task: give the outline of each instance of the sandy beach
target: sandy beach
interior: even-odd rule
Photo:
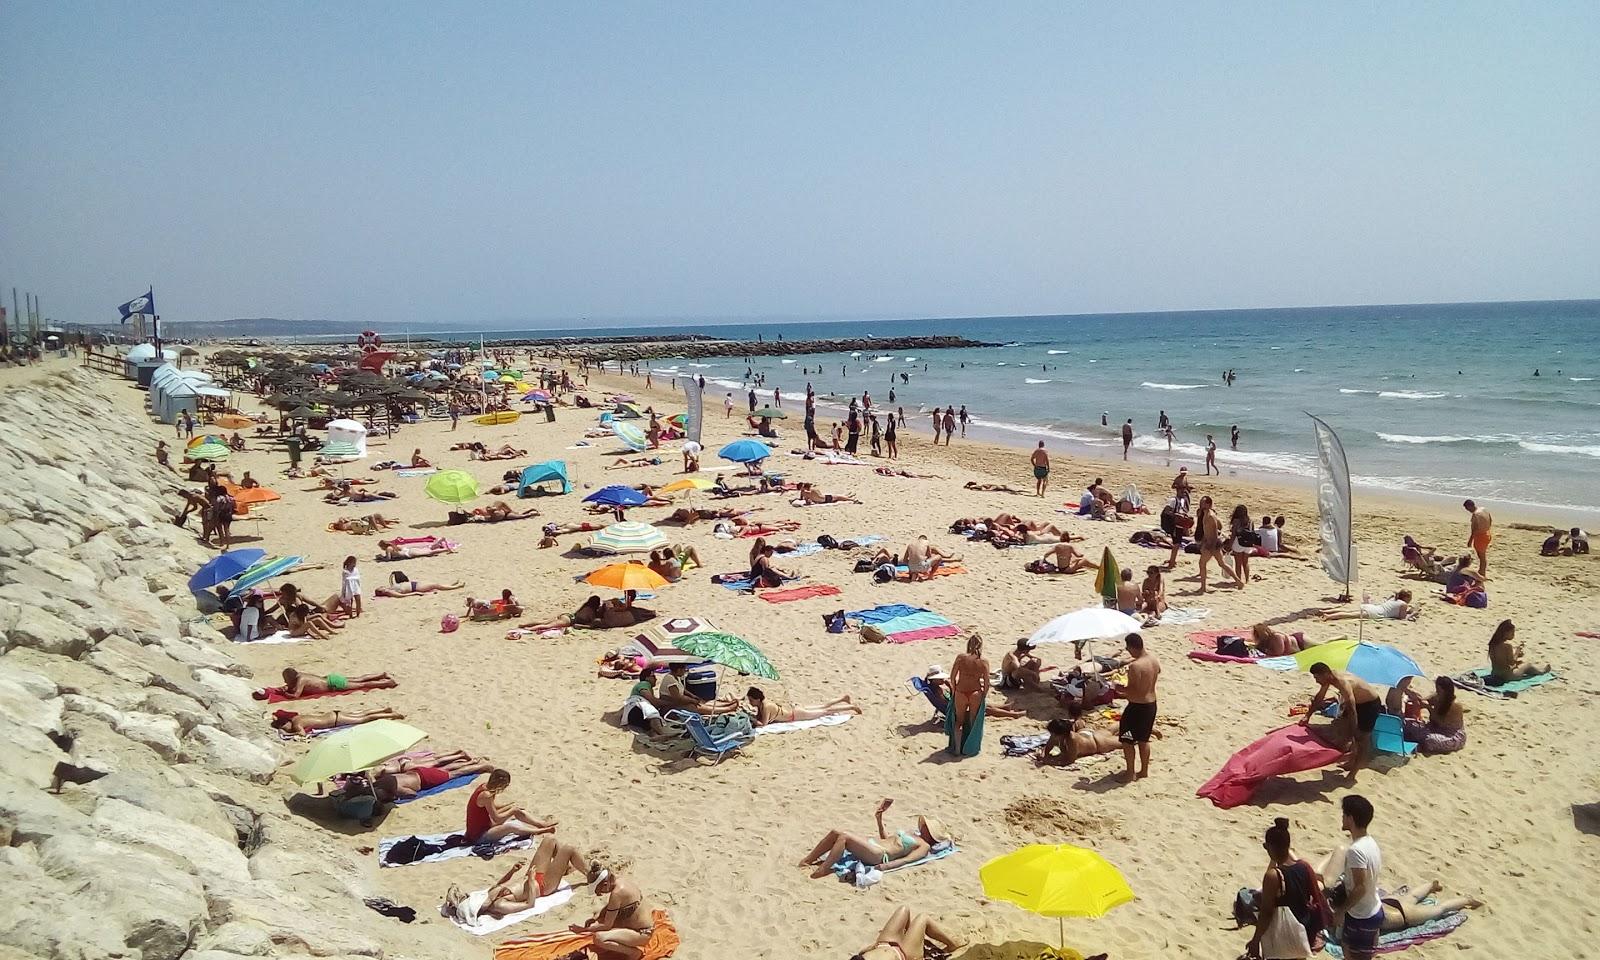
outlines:
[[[1258,559],[1250,586],[1195,596],[1195,557],[1183,555],[1167,586],[1172,603],[1210,611],[1194,626],[1153,626],[1144,636],[1161,663],[1160,712],[1150,778],[1124,786],[1120,754],[1060,770],[1001,755],[1001,735],[1037,733],[1060,709],[1042,693],[1011,696],[1027,719],[989,719],[981,755],[956,761],[908,679],[936,663],[948,668],[969,629],[985,637],[990,663],[1052,616],[1097,603],[1092,574],[1039,577],[1021,569],[1043,546],[999,550],[946,533],[951,519],[1006,511],[1064,524],[1094,559],[1106,545],[1137,571],[1166,557],[1127,542],[1142,523],[1100,523],[1057,512],[1097,475],[1114,491],[1133,481],[1158,506],[1173,471],[1057,456],[1046,499],[962,490],[968,479],[1032,489],[1025,451],[961,441],[936,449],[918,424],[901,434],[901,467],[941,479],[906,479],[779,454],[767,468],[865,502],[797,508],[778,495],[737,499],[763,519],[798,519],[800,540],[880,534],[896,552],[918,533],[962,555],[963,575],[877,586],[834,550],[778,563],[842,593],[777,605],[709,583],[708,574],[745,568],[749,539],[715,540],[708,524],[664,531],[698,548],[707,563],[645,603],[667,616],[699,616],[754,642],[781,671],[781,683],[760,683],[785,703],[813,704],[850,692],[866,713],[841,725],[766,737],[717,767],[645,750],[616,720],[628,684],[596,677],[596,658],[627,639],[624,631],[569,631],[559,638],[506,640],[506,624],[465,622],[457,633],[440,633],[440,615],[509,587],[535,620],[570,611],[595,590],[574,579],[602,562],[568,554],[581,535],[562,536],[561,549],[537,550],[538,522],[442,527],[445,507],[423,496],[423,480],[346,468],[400,494],[388,503],[342,508],[324,504],[310,482],[285,479],[282,448],[250,449],[230,461],[285,495],[233,526],[238,542],[328,565],[286,578],[319,597],[336,592],[343,557],[361,558],[367,611],[331,640],[234,648],[265,679],[290,664],[318,672],[391,672],[400,688],[340,698],[340,708],[393,706],[430,735],[426,745],[482,753],[513,773],[509,798],[560,822],[559,836],[616,864],[673,914],[687,958],[844,956],[871,940],[882,920],[901,903],[943,919],[972,944],[968,959],[1025,958],[1054,943],[1056,923],[984,898],[976,871],[987,860],[1029,842],[1072,842],[1093,847],[1122,870],[1138,899],[1097,920],[1067,920],[1067,945],[1120,958],[1238,956],[1248,936],[1228,919],[1234,890],[1258,884],[1265,865],[1259,838],[1274,816],[1290,817],[1299,855],[1317,858],[1340,842],[1338,800],[1352,789],[1336,768],[1273,780],[1245,806],[1222,811],[1194,793],[1238,748],[1279,725],[1316,689],[1307,675],[1190,661],[1188,631],[1244,627],[1261,620],[1320,639],[1354,634],[1356,623],[1320,623],[1314,615],[1340,592],[1311,560]],[[1501,618],[1516,620],[1531,659],[1552,661],[1562,678],[1509,701],[1464,694],[1469,742],[1460,752],[1362,772],[1356,789],[1374,801],[1388,887],[1439,879],[1451,895],[1479,896],[1489,904],[1448,937],[1410,950],[1413,957],[1443,957],[1465,947],[1496,954],[1515,941],[1532,957],[1581,957],[1594,936],[1595,908],[1554,894],[1600,867],[1600,845],[1575,825],[1572,807],[1600,796],[1594,749],[1580,734],[1600,683],[1583,631],[1596,629],[1597,560],[1537,557],[1544,531],[1500,524],[1491,555],[1491,606],[1479,611],[1434,600],[1435,586],[1399,578],[1402,535],[1455,549],[1467,539],[1464,511],[1358,495],[1355,526],[1363,591],[1378,600],[1408,585],[1424,611],[1417,622],[1366,624],[1366,637],[1401,647],[1433,674],[1485,666],[1487,638]],[[680,474],[676,442],[663,445],[661,466],[608,470],[618,443],[571,448],[594,423],[592,412],[560,407],[555,424],[528,415],[509,427],[425,421],[371,447],[371,460],[407,457],[415,447],[441,467],[467,469],[486,489],[510,466],[565,458],[576,487],[572,495],[521,501],[556,523],[584,520],[583,493],[607,483],[666,483]],[[831,879],[813,880],[795,863],[830,827],[870,834],[874,805],[892,796],[891,828],[921,812],[950,824],[961,852],[939,862],[890,874],[866,892]],[[822,614],[889,603],[924,605],[963,626],[963,637],[873,646],[823,631]],[[449,884],[481,889],[511,865],[505,856],[489,864],[471,859],[380,871],[385,893],[438,925],[436,906]],[[1195,477],[1196,494],[1286,517],[1293,540],[1310,553],[1315,517],[1309,491],[1244,479]],[[377,539],[327,531],[330,520],[377,511],[401,519],[400,534],[446,533],[463,544],[454,554],[387,565],[372,561]],[[456,791],[397,808],[372,832],[345,825],[336,841],[365,852],[382,836],[459,830],[468,792]],[[395,566],[421,581],[466,581],[465,591],[402,599],[370,597]],[[631,378],[592,376],[588,396],[624,391],[671,413],[682,400]],[[447,446],[475,438],[529,449],[527,459],[480,464]],[[596,903],[585,894],[502,937],[583,921]],[[707,402],[706,446],[711,452],[745,429]],[[785,421],[780,451],[804,444],[798,421]],[[656,520],[669,508],[636,508],[629,519]],[[746,682],[729,673],[719,693],[742,692]],[[1061,663],[1071,649],[1043,647],[1045,662]]]

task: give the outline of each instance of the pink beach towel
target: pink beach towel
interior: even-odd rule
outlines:
[[[805,599],[838,595],[841,591],[838,587],[825,584],[814,584],[797,587],[762,591],[757,594],[762,599],[770,603],[782,603]]]
[[[897,644],[906,643],[930,639],[950,637],[959,635],[960,629],[954,625],[944,625],[940,626],[932,626],[887,635],[889,642]]]
[[[1324,744],[1298,723],[1273,731],[1234,754],[1218,773],[1197,790],[1197,795],[1209,799],[1219,808],[1228,809],[1248,802],[1257,788],[1268,779],[1281,775],[1309,770],[1329,765],[1342,758],[1342,752]]]

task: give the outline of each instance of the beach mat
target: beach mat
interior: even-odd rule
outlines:
[[[288,631],[284,630],[252,641],[239,641],[235,635],[233,642],[238,643],[247,643],[252,645],[291,644],[306,642],[307,638],[303,637],[299,638],[291,637]]]
[[[805,586],[764,590],[757,593],[760,598],[766,602],[776,604],[814,598],[838,595],[842,592],[838,587],[826,584],[811,584]]]
[[[441,784],[421,791],[412,796],[403,798],[398,798],[393,802],[398,805],[408,803],[471,784],[481,774],[463,774],[452,778]]]
[[[530,908],[501,917],[491,917],[475,916],[487,898],[488,889],[480,890],[467,894],[463,907],[476,918],[469,924],[455,917],[446,915],[457,927],[478,936],[485,936],[546,912],[571,900],[575,892],[570,885],[564,884],[549,895],[537,898]],[[440,913],[444,915],[443,905]]]
[[[1153,625],[1165,626],[1186,625],[1199,622],[1210,615],[1210,609],[1201,607],[1169,607],[1161,616],[1158,623]]]
[[[757,736],[769,734],[780,734],[818,727],[839,725],[848,721],[852,715],[848,714],[835,714],[810,720],[774,723],[752,728]]]
[[[963,574],[967,572],[964,567],[958,564],[945,563],[931,573],[931,578],[936,578]],[[898,582],[910,582],[910,572],[908,567],[904,565],[896,566],[896,576]]]
[[[895,872],[928,864],[945,858],[960,851],[953,843],[948,843],[919,859],[902,865],[887,872]],[[855,869],[859,862],[853,854],[846,852],[832,868],[835,875],[841,879],[849,879],[853,876]]]
[[[1272,777],[1319,768],[1334,763],[1344,757],[1342,752],[1324,744],[1299,724],[1293,724],[1273,731],[1235,753],[1224,765],[1220,771],[1197,790],[1195,795],[1209,799],[1219,808],[1228,809],[1248,802],[1258,787]]]
[[[1463,911],[1400,930],[1380,935],[1376,952],[1380,954],[1396,952],[1412,946],[1442,938],[1465,923],[1469,917]],[[1344,953],[1340,944],[1330,941],[1324,947],[1328,955],[1336,960],[1342,960]]]
[[[946,618],[925,608],[904,604],[888,604],[864,610],[853,611],[846,614],[846,619],[858,621],[862,625],[871,625],[883,632],[890,643],[905,643],[928,639],[955,636],[961,631]]]
[[[1491,684],[1486,680],[1492,670],[1486,667],[1471,670],[1452,676],[1452,681],[1459,687],[1478,694],[1495,698],[1511,699],[1530,689],[1560,679],[1556,673],[1550,672],[1530,677],[1522,678],[1503,684]]]
[[[493,960],[557,960],[591,944],[593,940],[593,934],[574,934],[566,929],[503,942],[494,948]],[[654,930],[642,950],[642,960],[661,960],[672,955],[680,943],[678,933],[665,912],[658,910],[653,914]]]

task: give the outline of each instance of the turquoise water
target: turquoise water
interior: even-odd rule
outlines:
[[[965,404],[987,436],[1031,446],[1034,438],[1119,456],[1118,427],[1131,416],[1138,432],[1135,454],[1147,462],[1168,462],[1166,441],[1154,435],[1159,412],[1165,410],[1175,426],[1172,462],[1199,463],[1207,432],[1216,434],[1222,466],[1306,477],[1314,468],[1309,411],[1339,431],[1358,485],[1600,512],[1600,300],[1522,303],[1352,307],[1174,313],[637,328],[639,334],[690,330],[737,339],[960,334],[1006,346],[873,355],[754,356],[748,365],[797,403],[809,380],[821,395],[858,396],[865,388],[881,407],[892,384],[908,418],[925,407]],[[741,390],[745,361],[655,360],[658,376],[704,375],[712,407],[722,392]],[[1229,428],[1236,423],[1243,434],[1238,451],[1228,449]],[[594,334],[590,331],[526,331],[527,335]],[[1227,368],[1238,375],[1231,388],[1220,379]],[[912,429],[932,432],[925,415]]]

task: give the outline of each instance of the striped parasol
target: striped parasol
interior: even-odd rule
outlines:
[[[229,459],[231,452],[227,446],[221,443],[213,442],[206,442],[187,449],[184,453],[184,459],[191,461],[223,461]]]
[[[1096,574],[1095,584],[1096,592],[1101,596],[1105,607],[1113,609],[1117,608],[1117,595],[1120,573],[1118,565],[1108,545],[1104,549],[1100,566]]]
[[[663,533],[651,525],[635,521],[623,521],[611,525],[595,533],[590,540],[590,548],[598,552],[609,554],[619,554],[645,553],[655,548],[667,544],[668,540]]]
[[[237,596],[270,579],[292,570],[303,562],[303,557],[297,556],[277,557],[259,563],[243,572],[230,590],[229,597]]]
[[[329,441],[317,452],[319,457],[325,460],[350,459],[357,459],[361,457],[361,452],[354,444],[347,441]]]
[[[610,423],[613,433],[632,450],[643,451],[648,445],[648,441],[643,432],[635,424],[613,418]]]

